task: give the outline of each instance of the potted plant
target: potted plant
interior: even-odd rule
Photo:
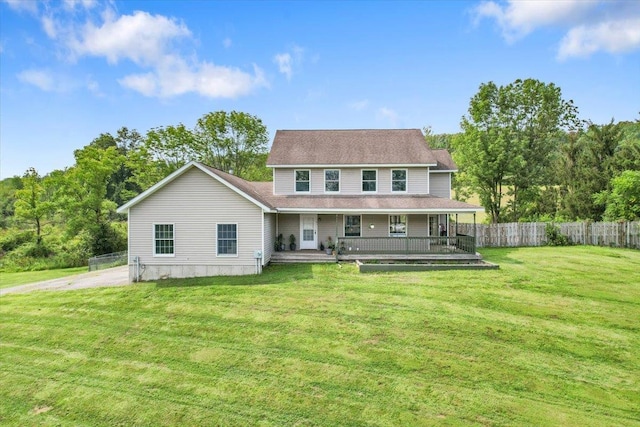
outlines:
[[[332,240],[331,236],[328,236],[327,242],[326,253],[328,255],[332,255],[335,249],[335,245]]]
[[[322,242],[320,242],[320,251],[324,251],[325,249],[324,243]]]
[[[281,232],[277,237],[276,239],[275,246],[275,250],[278,251],[284,251],[286,247],[283,241],[283,236]]]
[[[291,251],[295,251],[296,249],[296,239],[293,233],[289,236],[289,240],[290,244],[289,246]]]

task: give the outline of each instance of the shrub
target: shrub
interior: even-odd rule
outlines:
[[[545,229],[545,233],[547,241],[546,240],[547,245],[552,246],[567,246],[571,244],[570,239],[566,236],[561,233],[560,228],[553,223],[547,223]]]

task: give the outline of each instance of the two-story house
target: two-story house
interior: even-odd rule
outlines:
[[[457,169],[447,150],[431,150],[419,129],[394,130],[281,130],[276,132],[267,164],[273,171],[273,182],[251,182],[196,162],[189,163],[120,208],[119,212],[128,213],[130,272],[131,280],[152,280],[165,277],[186,277],[259,273],[262,267],[269,263],[276,248],[277,235],[282,235],[287,244],[291,234],[296,239],[296,251],[316,251],[322,246],[335,245],[339,258],[352,259],[369,254],[412,254],[431,253],[437,248],[444,253],[463,251],[475,252],[475,246],[468,236],[449,236],[449,219],[452,215],[478,212],[482,208],[451,199],[451,176]]]

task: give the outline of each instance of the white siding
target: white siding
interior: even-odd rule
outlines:
[[[283,235],[283,243],[285,244],[287,252],[289,249],[289,237],[292,233],[296,238],[296,243],[299,248],[299,233],[300,229],[299,216],[298,214],[278,214],[278,232]]]
[[[435,196],[449,199],[451,198],[450,183],[450,179],[451,173],[430,173],[430,193]]]
[[[260,208],[201,171],[193,168],[138,204],[129,209],[129,233],[130,237],[129,252],[131,261],[137,256],[143,266],[142,280],[153,280],[166,277],[188,277],[204,275],[233,274],[250,274],[256,272],[254,251],[262,249],[262,225],[263,213]],[[218,223],[230,223],[237,224],[238,241],[238,255],[233,257],[216,257],[216,236]],[[175,248],[174,256],[153,257],[154,245],[153,224],[174,223]]]
[[[275,219],[276,215],[274,214],[264,213],[264,242],[263,265],[266,265],[271,260],[271,256],[274,250],[276,228]]]

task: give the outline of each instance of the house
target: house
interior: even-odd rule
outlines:
[[[451,199],[451,177],[457,168],[447,150],[430,149],[419,129],[393,130],[278,130],[266,163],[273,171],[273,182],[251,182],[197,162],[189,163],[119,208],[118,212],[128,214],[130,276],[132,280],[152,280],[169,277],[257,274],[274,256],[277,235],[296,236],[297,251],[317,251],[321,245],[337,244],[340,258],[351,259],[368,254],[430,254],[438,247],[446,252],[475,252],[474,238],[449,232],[449,218],[460,213],[475,213],[483,208]]]

